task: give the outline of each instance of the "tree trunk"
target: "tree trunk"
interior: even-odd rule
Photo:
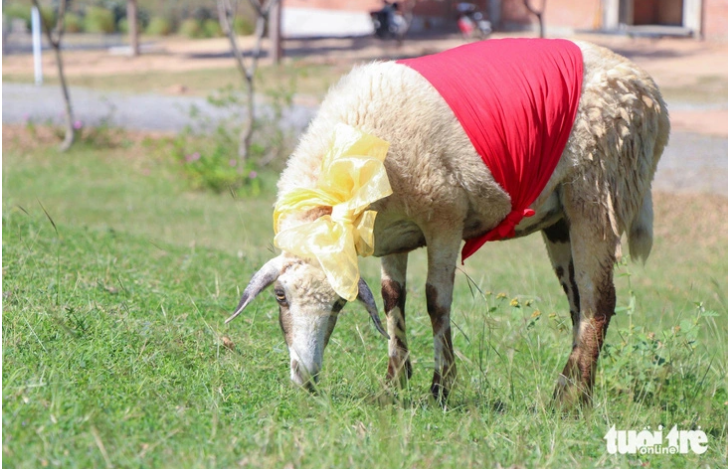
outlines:
[[[52,30],[41,14],[41,22],[45,31],[48,41],[54,51],[58,73],[62,94],[64,101],[66,128],[65,137],[59,149],[64,152],[68,150],[74,143],[76,134],[74,126],[74,120],[71,101],[64,73],[61,46],[62,37],[64,30],[64,23],[67,4],[67,0],[59,0],[55,27]],[[38,0],[32,0],[35,7],[40,11],[40,6]]]
[[[524,5],[530,13],[536,16],[539,23],[539,38],[545,38],[545,26],[543,16],[545,10],[546,0],[542,0],[541,7],[540,11],[534,9],[531,5],[529,0],[524,0]]]
[[[246,97],[247,105],[247,119],[241,132],[238,149],[238,158],[239,156],[238,169],[239,172],[244,172],[245,161],[247,160],[255,125],[254,87],[254,77],[246,77],[247,87]]]
[[[71,101],[63,69],[63,65],[60,47],[60,43],[56,44],[52,44],[56,59],[60,84],[61,86],[64,102],[64,106],[66,122],[66,128],[65,137],[59,149],[64,152],[68,150],[73,144],[75,140],[75,133],[74,120]]]
[[[248,157],[253,135],[255,128],[255,117],[254,86],[255,74],[261,50],[261,43],[271,7],[278,3],[278,0],[270,0],[262,6],[257,0],[249,0],[257,14],[256,18],[255,41],[251,56],[250,64],[246,66],[243,55],[238,46],[236,37],[232,26],[233,10],[229,0],[218,0],[218,14],[221,27],[228,38],[231,46],[232,54],[246,86],[247,114],[247,120],[240,134],[238,153],[238,171],[242,173],[245,171],[245,163]]]
[[[271,51],[271,57],[274,64],[279,65],[283,56],[282,33],[282,9],[280,1],[274,1],[271,6],[269,24],[269,37],[271,45],[270,49]]]
[[[127,17],[129,32],[129,38],[131,50],[131,55],[135,57],[140,55],[138,22],[138,9],[137,0],[127,0]]]

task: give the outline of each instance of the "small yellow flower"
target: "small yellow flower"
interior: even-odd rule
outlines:
[[[536,310],[532,313],[531,317],[534,318],[536,318],[540,316],[541,314],[542,313],[538,310]]]
[[[529,307],[530,306],[531,306],[533,302],[531,301],[533,300],[528,300],[525,302],[525,306]]]
[[[501,293],[498,294],[496,298],[498,299],[502,299],[507,298],[507,295],[506,294],[501,292]]]
[[[485,295],[488,296],[492,296],[493,292],[492,294],[492,291],[486,291]]]
[[[557,318],[557,314],[555,313],[551,313],[548,315],[549,319],[553,319]],[[534,313],[534,315],[537,311],[538,312],[540,313],[537,309]]]
[[[517,298],[513,298],[510,302],[510,305],[514,307],[518,307],[519,306],[519,302]]]

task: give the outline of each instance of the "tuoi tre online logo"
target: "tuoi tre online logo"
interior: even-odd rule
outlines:
[[[663,437],[663,428],[661,424],[656,431],[651,431],[649,427],[638,432],[634,430],[619,430],[613,425],[604,437],[607,442],[607,450],[609,454],[686,454],[690,452],[697,454],[703,454],[708,450],[707,435],[698,426],[698,430],[678,430],[676,425]]]

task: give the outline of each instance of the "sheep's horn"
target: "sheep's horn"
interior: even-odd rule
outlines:
[[[376,328],[385,338],[390,339],[390,337],[384,329],[380,320],[374,297],[369,287],[366,283],[363,278],[360,277],[358,284],[358,295],[357,299],[364,304]]]
[[[278,278],[281,272],[282,264],[279,256],[270,260],[258,271],[254,274],[249,284],[245,289],[243,293],[240,301],[235,311],[225,322],[227,324],[241,313],[250,302],[261,292]]]

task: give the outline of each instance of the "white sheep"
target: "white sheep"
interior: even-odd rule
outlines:
[[[409,67],[395,62],[379,62],[357,67],[332,88],[292,156],[278,183],[279,199],[299,188],[315,188],[320,176],[322,157],[330,147],[333,128],[343,123],[391,142],[385,165],[393,194],[370,205],[377,213],[374,229],[374,255],[382,258],[382,289],[389,340],[388,380],[408,379],[412,372],[405,330],[405,285],[408,251],[427,245],[428,263],[426,298],[434,336],[435,367],[431,390],[436,399],[445,399],[456,375],[451,337],[450,314],[455,270],[460,243],[495,227],[512,210],[509,196],[496,182],[444,100],[425,78]],[[569,299],[573,326],[573,348],[555,390],[556,402],[567,403],[590,400],[597,360],[615,304],[613,266],[620,249],[620,236],[627,231],[631,257],[646,260],[652,245],[652,206],[650,188],[657,163],[669,137],[669,123],[666,106],[653,80],[636,65],[606,49],[578,41],[584,64],[582,88],[577,115],[566,147],[546,187],[531,207],[537,214],[518,223],[516,237],[542,231],[552,265]],[[280,322],[290,353],[291,380],[308,388],[321,369],[324,350],[345,300],[334,292],[318,262],[285,252],[266,263],[255,275],[244,292],[234,318],[266,287],[275,282],[275,293],[280,306]],[[329,207],[303,211],[282,221],[283,228],[308,223],[332,211]],[[363,280],[359,281],[359,297],[382,333],[372,293]]]

